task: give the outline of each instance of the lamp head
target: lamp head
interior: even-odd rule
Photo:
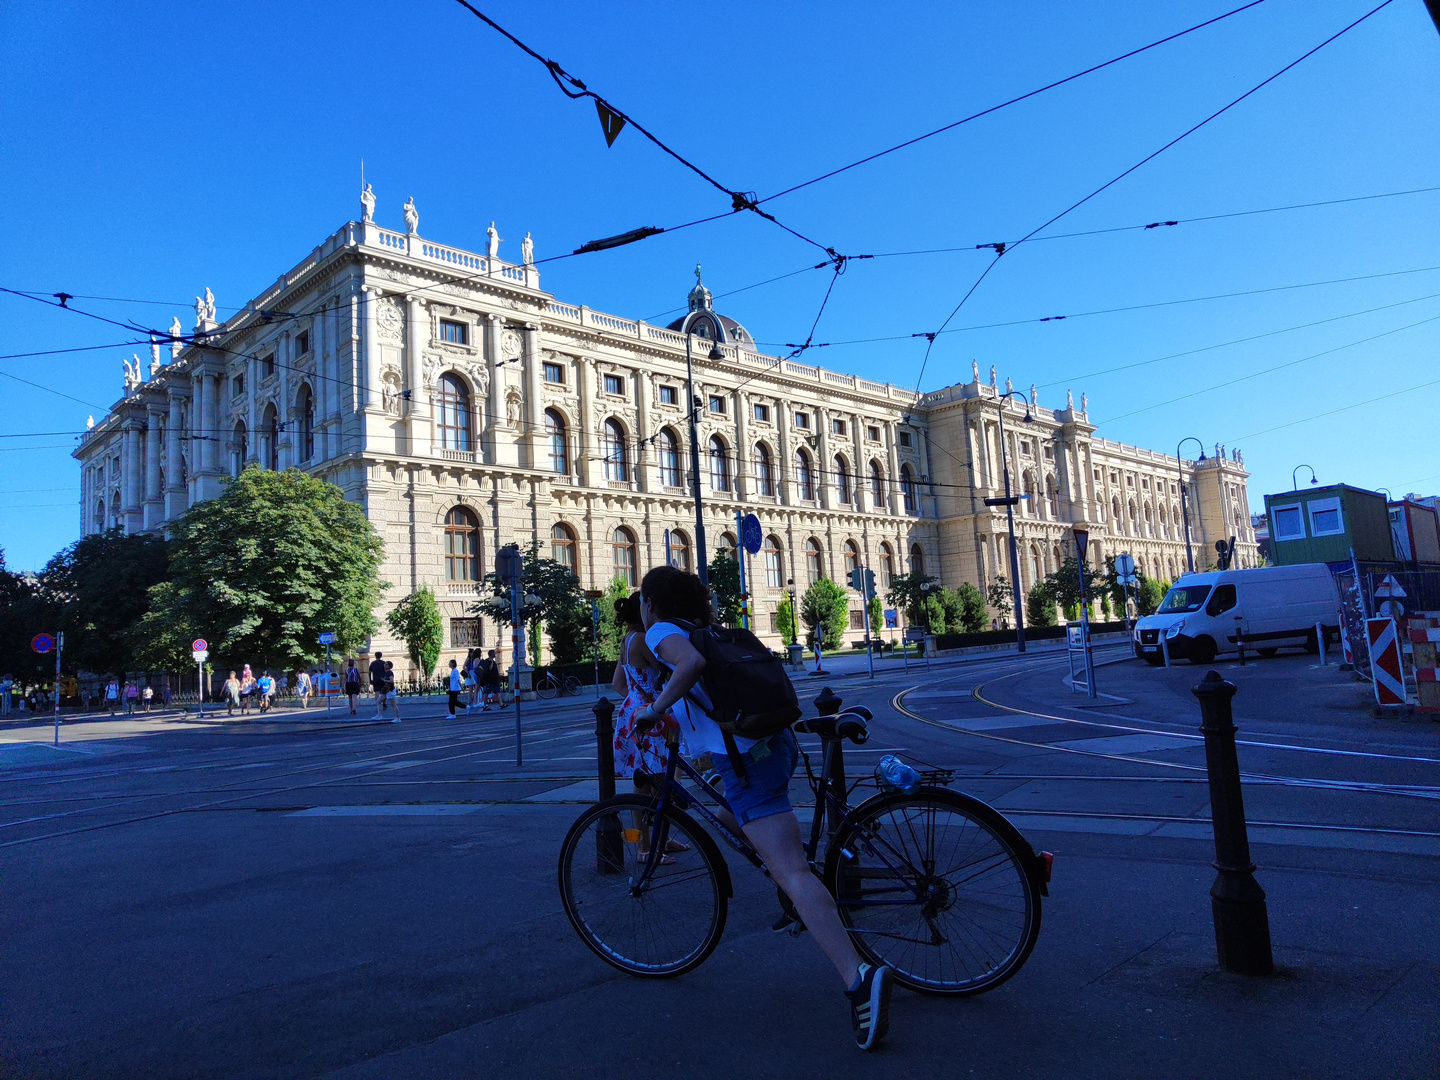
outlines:
[[[718,344],[713,344],[708,356],[711,361],[716,361],[724,359],[724,354]]]
[[[1206,461],[1206,456],[1202,446],[1202,448],[1198,461],[1198,462],[1202,463]]]

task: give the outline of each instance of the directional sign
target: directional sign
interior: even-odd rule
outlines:
[[[197,638],[192,643],[192,651],[199,652],[203,652],[208,650],[208,644],[206,640],[202,638]]]
[[[318,639],[318,644],[331,644],[335,641],[336,637],[335,633],[331,632],[324,632],[319,634]]]
[[[763,542],[763,533],[760,521],[756,515],[748,514],[743,518],[741,527],[742,535],[742,543],[746,551],[753,555],[760,552]]]
[[[55,640],[52,635],[45,633],[39,633],[32,638],[31,644],[32,650],[39,654],[45,654],[54,650],[55,646]]]
[[[1388,618],[1367,618],[1366,623],[1367,644],[1369,648],[1374,688],[1378,705],[1405,705],[1406,696],[1400,647],[1394,621]]]

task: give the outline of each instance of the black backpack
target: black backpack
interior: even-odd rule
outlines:
[[[796,692],[782,664],[750,630],[713,625],[703,627],[674,619],[675,624],[686,630],[691,644],[707,662],[700,681],[711,703],[709,710],[693,699],[689,699],[720,726],[733,770],[743,780],[746,774],[744,759],[734,741],[736,736],[763,741],[783,732],[802,716]]]

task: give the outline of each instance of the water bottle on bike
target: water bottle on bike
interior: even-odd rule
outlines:
[[[874,771],[877,784],[882,791],[897,791],[904,794],[913,794],[921,787],[922,779],[918,771],[907,765],[892,754],[882,758]]]

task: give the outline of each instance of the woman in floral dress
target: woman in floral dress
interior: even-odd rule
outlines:
[[[618,709],[614,745],[615,774],[617,778],[631,778],[638,793],[651,794],[655,789],[649,777],[662,777],[666,771],[667,751],[662,724],[641,735],[634,730],[634,717],[641,710],[649,707],[659,694],[662,670],[646,645],[644,629],[639,614],[639,593],[615,602],[615,619],[626,627],[612,684],[615,692],[625,695]],[[688,845],[672,839],[667,846],[667,852],[688,851]],[[642,851],[648,850],[646,840],[642,839]],[[668,853],[664,861],[674,862]],[[642,831],[642,837],[648,837],[648,832]]]

